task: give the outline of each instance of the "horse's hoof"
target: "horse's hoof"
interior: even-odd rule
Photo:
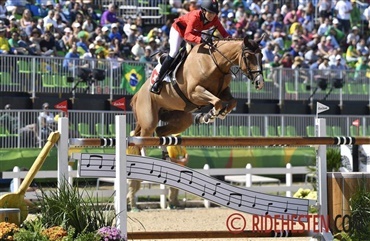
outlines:
[[[204,124],[210,124],[214,122],[215,120],[215,118],[210,118],[206,120],[205,119]]]
[[[201,124],[201,122],[200,121],[203,116],[203,113],[200,113],[196,115],[194,119],[194,123],[197,124]]]
[[[226,117],[227,113],[222,113],[217,116],[217,117],[222,120],[224,120]]]
[[[215,117],[217,116],[213,115],[209,114],[211,113],[206,113],[208,114],[204,115],[203,119],[203,123],[208,124],[213,123],[215,121]]]

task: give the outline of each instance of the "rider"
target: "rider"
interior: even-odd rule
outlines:
[[[221,24],[217,15],[219,11],[218,0],[203,0],[201,6],[201,10],[194,10],[176,19],[172,25],[169,36],[170,51],[168,55],[162,64],[161,68],[157,77],[150,91],[158,95],[160,93],[162,86],[162,81],[165,75],[172,63],[178,51],[183,40],[194,44],[205,43],[209,45],[213,43],[211,38],[201,39],[201,31],[209,29],[212,27],[216,27],[217,29],[224,38],[229,37],[229,35]]]

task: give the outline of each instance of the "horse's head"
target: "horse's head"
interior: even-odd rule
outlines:
[[[244,38],[242,46],[242,56],[244,64],[244,66],[240,66],[244,73],[246,73],[248,78],[255,84],[255,88],[259,90],[263,88],[264,84],[263,70],[262,63],[262,55],[261,50],[259,46],[259,44],[264,37],[264,35],[262,35],[259,39],[255,40],[248,40],[248,37]]]

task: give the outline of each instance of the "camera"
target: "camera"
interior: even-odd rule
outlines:
[[[96,81],[102,81],[105,79],[106,75],[106,71],[101,69],[91,69],[84,67],[79,67],[76,72],[79,79],[77,82],[77,84],[73,87],[71,92],[73,93],[81,82],[86,82],[87,84],[86,88],[84,89],[84,93],[86,93],[90,90],[90,86],[92,86],[95,82]],[[74,78],[72,77],[67,77],[67,82],[70,83],[74,82]],[[92,90],[92,94],[94,93]]]
[[[99,69],[92,69],[92,70],[88,68],[79,68],[77,74],[77,76],[86,82],[91,81],[95,81],[93,80],[99,81],[103,81],[105,78],[105,70]]]

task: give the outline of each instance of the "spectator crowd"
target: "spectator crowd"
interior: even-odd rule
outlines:
[[[170,16],[164,26],[156,26],[150,29],[144,27],[142,16],[120,16],[119,10],[116,5],[111,4],[104,10],[100,10],[92,3],[74,0],[57,2],[41,0],[7,0],[0,0],[0,54],[28,55],[41,56],[62,56],[66,59],[63,68],[68,68],[69,59],[81,58],[86,59],[96,58],[107,59],[119,63],[125,60],[134,60],[144,62],[157,61],[153,53],[169,51],[168,36],[172,21],[176,17],[198,8],[201,0],[169,0]],[[336,68],[343,69],[352,68],[362,70],[369,68],[369,49],[370,39],[367,33],[370,27],[370,6],[361,12],[356,0],[318,0],[316,7],[310,0],[290,0],[286,1],[262,0],[223,0],[220,4],[219,18],[224,27],[233,38],[243,38],[248,36],[252,39],[259,38],[264,32],[268,35],[261,43],[264,67],[304,68],[319,69],[323,70]]]
[[[0,54],[43,56],[57,56],[72,59],[76,58],[89,59],[93,58],[108,59],[118,62],[125,60],[135,60],[143,62],[150,62],[156,59],[150,56],[161,47],[165,51],[167,47],[165,40],[166,34],[162,34],[162,28],[168,33],[169,24],[153,28],[147,33],[143,33],[143,22],[140,16],[133,18],[126,16],[117,16],[117,6],[110,4],[104,12],[100,10],[90,3],[72,1],[56,3],[52,1],[40,2],[24,2],[20,0],[8,1],[0,0]],[[63,68],[68,68],[69,60],[63,62]]]

